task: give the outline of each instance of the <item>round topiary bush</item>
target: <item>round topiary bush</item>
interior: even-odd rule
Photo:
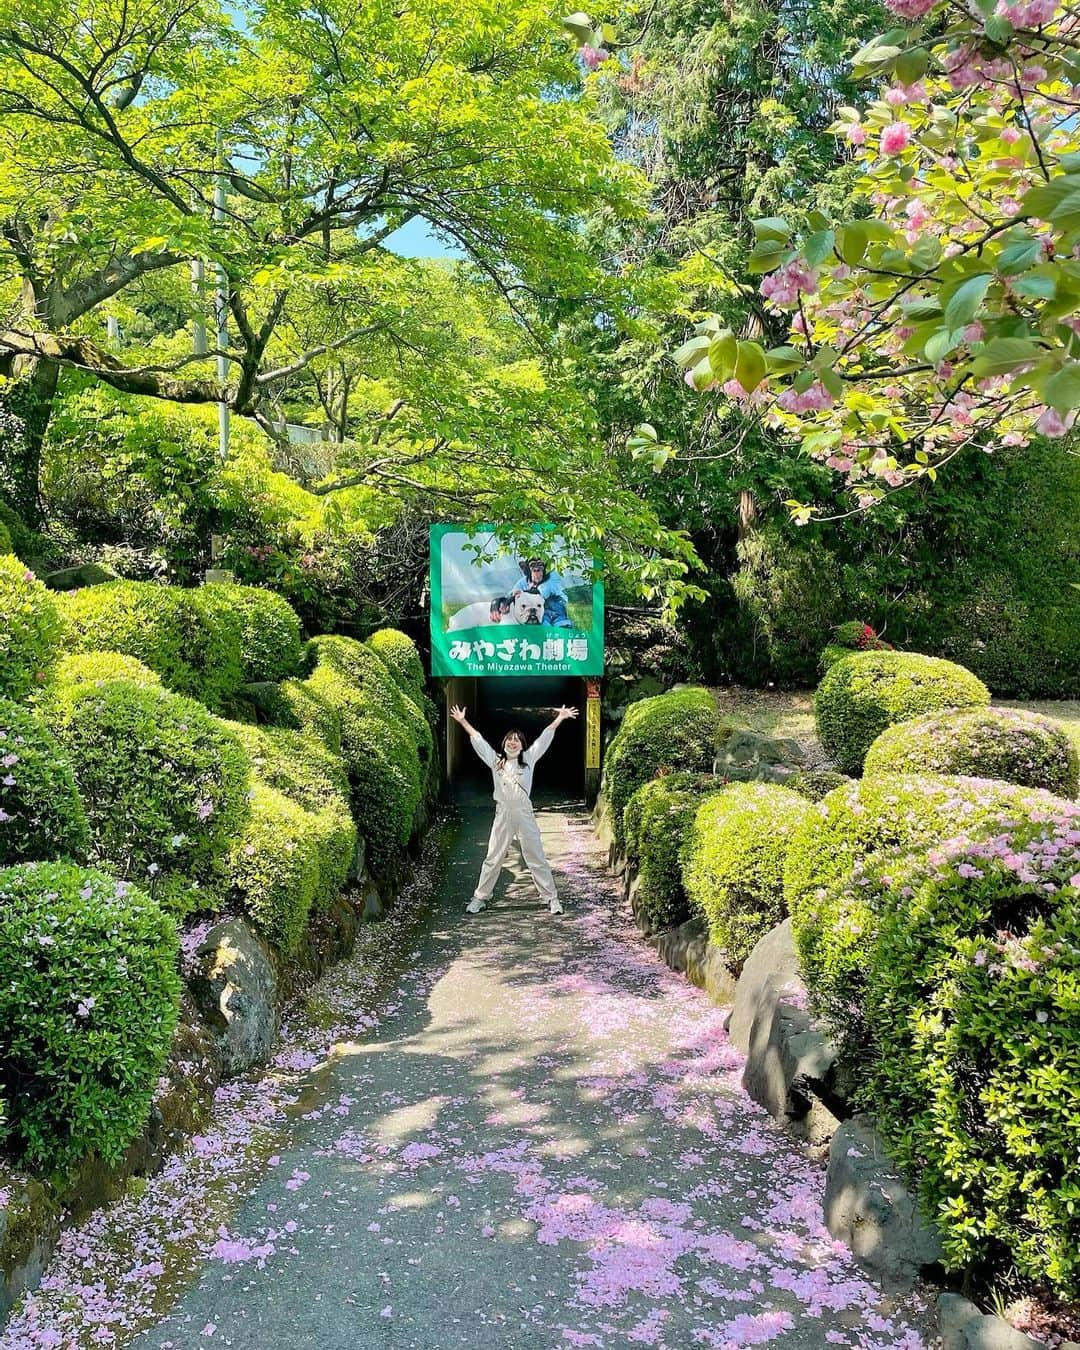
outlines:
[[[53,596],[25,565],[12,555],[0,556],[0,696],[19,701],[45,683],[59,655],[63,629],[60,615]]]
[[[302,938],[311,908],[321,888],[321,852],[325,839],[316,816],[266,784],[255,780],[251,792],[251,809],[243,830],[230,845],[224,864],[228,890],[272,945],[287,956],[295,952]]]
[[[680,849],[686,832],[703,797],[719,790],[719,781],[712,775],[672,773],[651,780],[634,793],[624,812],[627,858],[638,870],[632,897],[634,913],[644,931],[650,933],[684,922],[692,914],[683,886],[680,864]]]
[[[100,651],[69,654],[61,657],[53,672],[53,683],[58,685],[95,684],[121,679],[136,684],[160,687],[162,682],[157,674],[137,658],[116,652]]]
[[[836,790],[821,801],[792,835],[785,868],[784,891],[802,971],[813,1004],[841,1043],[845,1059],[854,1063],[866,1053],[866,1035],[863,1017],[868,952],[874,940],[877,916],[867,902],[863,871],[879,859],[933,848],[946,839],[986,837],[1013,825],[1071,810],[1070,803],[1043,791],[992,780],[881,775]]]
[[[142,890],[100,872],[59,863],[35,863],[0,871],[0,1068],[9,1114],[5,1125],[8,1136],[27,1163],[50,1170],[63,1169],[94,1153],[108,1163],[116,1163],[145,1121],[178,1017],[180,985],[176,970],[179,946],[174,924]]]
[[[881,916],[867,982],[867,1014],[874,1050],[863,1092],[896,1159],[918,1179],[922,1200],[942,1231],[947,1264],[956,1269],[1012,1270],[1068,1300],[1080,1299],[1080,1155],[1076,1146],[1080,1113],[1080,811],[1069,803],[1066,809],[1036,823],[1022,822],[981,843],[959,840],[897,866],[872,869],[866,877],[868,901]]]
[[[327,902],[339,892],[350,872],[356,854],[357,830],[350,811],[348,779],[340,757],[331,753],[316,737],[302,732],[234,723],[225,723],[241,743],[249,761],[253,778],[280,793],[315,818],[312,827],[319,835],[319,884],[315,899],[318,905]]]
[[[1022,710],[999,708],[978,708],[928,714],[886,729],[872,744],[866,756],[864,773],[907,773],[960,774],[1007,781],[1073,797],[1080,789],[1080,765],[1076,750],[1061,724],[1050,718]]]
[[[423,667],[416,645],[410,637],[399,630],[385,627],[368,636],[367,644],[380,658],[396,680],[400,688],[421,707],[425,696],[425,676]]]
[[[92,857],[122,874],[158,888],[172,872],[196,881],[211,880],[229,842],[239,833],[247,812],[247,761],[234,736],[198,702],[157,688],[117,681],[101,685],[60,686],[49,706],[58,739],[66,751],[90,819]]]
[[[809,801],[781,786],[762,783],[734,783],[699,805],[684,841],[682,855],[682,880],[689,902],[707,921],[712,942],[724,952],[727,964],[734,970],[739,970],[760,938],[785,917],[783,878],[788,848],[794,832],[814,813]]]
[[[168,689],[197,698],[214,709],[235,692],[242,682],[239,623],[228,605],[193,598],[199,593],[153,582],[117,581],[83,588],[57,597],[66,627],[68,647],[75,652],[115,651],[136,658],[158,674]]]
[[[341,749],[341,717],[336,708],[312,688],[308,680],[290,678],[275,684],[259,684],[256,701],[260,716],[274,726],[308,732],[320,739],[331,753],[339,756]]]
[[[713,766],[716,740],[721,721],[713,696],[705,688],[689,688],[641,699],[627,709],[618,732],[607,749],[603,766],[602,792],[610,817],[616,850],[621,853],[625,847],[624,824],[625,808],[635,791],[664,768],[692,772],[710,772]]]
[[[238,648],[243,682],[276,681],[294,674],[300,665],[301,637],[299,617],[286,600],[274,592],[260,587],[225,583],[208,583],[192,591],[189,596],[204,627],[211,631],[216,627],[231,629]]]
[[[888,727],[942,709],[987,706],[991,696],[980,680],[962,667],[943,660],[918,654],[889,651],[856,652],[829,667],[815,694],[815,712],[818,734],[826,751],[843,773],[860,774],[864,758],[874,740]]]
[[[0,698],[0,866],[46,859],[85,860],[89,837],[85,812],[69,765],[59,744],[41,720],[23,707]]]
[[[389,874],[408,846],[423,793],[423,769],[416,742],[408,727],[387,717],[368,689],[354,684],[339,670],[328,664],[320,664],[306,682],[317,696],[334,708],[340,718],[342,758],[349,778],[351,807],[358,828],[367,843],[369,864],[377,875]]]

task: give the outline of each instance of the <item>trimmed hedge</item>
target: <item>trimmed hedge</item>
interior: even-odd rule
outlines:
[[[176,969],[179,945],[174,924],[142,890],[97,871],[58,863],[36,863],[0,871],[0,1071],[9,1113],[4,1130],[26,1162],[51,1170],[67,1168],[92,1153],[109,1163],[117,1162],[146,1119],[178,1017],[180,984]]]
[[[66,626],[68,647],[74,652],[115,651],[135,657],[157,673],[168,689],[196,698],[215,709],[236,692],[242,682],[240,628],[234,613],[212,600],[198,601],[197,592],[151,582],[117,581],[83,588],[57,597]]]
[[[315,898],[317,904],[325,904],[339,893],[349,874],[356,854],[357,830],[350,811],[348,780],[340,758],[329,751],[317,738],[305,733],[276,728],[226,723],[242,745],[249,761],[253,778],[280,793],[314,817],[312,827],[319,836],[319,882]]]
[[[15,551],[12,537],[5,523],[0,519],[0,556],[14,555]]]
[[[1049,1286],[1064,1300],[1080,1298],[1080,1155],[1077,1150],[1080,1086],[1080,810],[1068,803],[1053,819],[1021,824],[986,842],[957,841],[897,868],[873,869],[866,877],[869,904],[881,914],[867,988],[867,1014],[874,1053],[862,1100],[874,1110],[893,1157],[917,1178],[922,1199],[942,1232],[949,1267],[1013,1269],[1023,1278]]]
[[[21,701],[46,682],[59,655],[63,631],[62,622],[54,596],[14,555],[0,556],[0,697]]]
[[[6,866],[29,861],[62,858],[80,862],[85,859],[89,837],[86,815],[69,765],[57,741],[40,719],[10,700],[0,699],[0,865]]]
[[[617,734],[609,746],[604,759],[602,791],[610,813],[616,849],[621,853],[625,847],[624,810],[634,793],[664,768],[693,772],[712,771],[717,736],[721,721],[713,695],[703,688],[690,688],[642,699],[628,707]]]
[[[795,832],[790,843],[784,877],[784,891],[802,971],[813,1004],[841,1042],[845,1058],[854,1063],[866,1054],[866,1034],[863,1020],[868,952],[873,942],[876,918],[866,899],[863,869],[882,858],[933,848],[943,840],[980,837],[1028,819],[1058,814],[1070,804],[1041,790],[976,778],[881,775],[835,790],[822,800]]]
[[[367,637],[367,644],[380,658],[389,670],[401,689],[422,708],[426,693],[425,673],[416,645],[410,637],[399,630],[385,627]]]
[[[220,858],[242,827],[247,811],[247,759],[233,735],[198,702],[161,689],[117,681],[105,684],[61,686],[49,705],[56,733],[67,754],[90,819],[92,857],[124,876],[151,884],[171,906],[191,903],[185,888],[165,883],[171,873],[193,881],[213,881]]]
[[[220,626],[231,628],[238,651],[241,676],[243,682],[276,681],[295,674],[299,667],[302,647],[299,617],[286,600],[274,592],[260,587],[226,583],[207,583],[190,592],[191,601],[202,623],[211,631]]]
[[[962,774],[1003,780],[1074,797],[1080,789],[1080,763],[1077,752],[1061,724],[1047,717],[1021,710],[1001,708],[980,708],[928,714],[887,729],[875,740],[866,756],[864,773],[898,773]]]
[[[645,784],[634,793],[624,812],[627,859],[638,868],[634,911],[650,932],[682,923],[692,915],[684,888],[680,862],[680,848],[703,796],[720,791],[720,781],[712,775],[675,773],[661,776]]]
[[[785,917],[783,878],[788,849],[794,832],[814,814],[810,802],[782,786],[760,783],[734,783],[699,805],[683,844],[682,880],[689,902],[707,921],[712,942],[724,952],[727,964],[734,970],[739,970],[761,937]]]
[[[226,886],[272,945],[288,956],[297,950],[322,882],[321,853],[325,841],[318,817],[264,783],[254,779],[251,791],[250,812],[241,833],[230,843],[224,863]]]
[[[291,678],[274,685],[259,685],[256,702],[260,714],[273,726],[307,732],[315,736],[334,754],[341,753],[341,715],[331,702],[313,688],[309,680]]]
[[[97,684],[120,679],[136,684],[161,687],[161,680],[157,674],[137,658],[115,652],[102,651],[64,655],[53,671],[53,684]]]
[[[871,743],[888,727],[929,712],[950,708],[986,706],[990,700],[989,692],[978,678],[954,663],[916,653],[888,651],[855,652],[830,667],[816,690],[814,703],[818,734],[827,753],[844,773],[859,774]]]

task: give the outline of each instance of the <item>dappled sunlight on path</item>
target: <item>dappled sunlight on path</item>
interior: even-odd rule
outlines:
[[[722,1011],[661,964],[634,932],[584,816],[553,810],[539,816],[568,913],[553,921],[519,872],[493,907],[472,921],[461,913],[482,848],[484,804],[468,800],[432,923],[377,999],[361,959],[330,973],[319,998],[331,1000],[321,1032],[310,1020],[277,1060],[288,1087],[236,1086],[203,1138],[138,1200],[113,1209],[69,1238],[46,1288],[0,1342],[0,1350],[17,1346],[120,1344],[175,1298],[185,1269],[172,1247],[183,1248],[196,1279],[165,1319],[138,1338],[147,1347],[235,1347],[650,1346],[922,1347],[923,1311],[912,1301],[887,1301],[822,1226],[822,1174],[740,1090],[741,1058],[726,1040]],[[57,1287],[85,1262],[84,1282],[103,1287],[81,1314]],[[236,1110],[249,1122],[266,1109],[262,1148],[232,1140]],[[134,1244],[128,1264],[105,1257],[110,1235],[123,1231]],[[151,1196],[199,1192],[187,1208]],[[338,1043],[330,1065],[318,1070],[331,1038]],[[313,1069],[306,1097],[296,1074]],[[139,1246],[139,1224],[158,1235]]]

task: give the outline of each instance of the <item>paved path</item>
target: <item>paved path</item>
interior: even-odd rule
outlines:
[[[408,947],[404,966],[368,951],[332,971],[306,1017],[294,1023],[274,1075],[223,1093],[214,1126],[146,1192],[69,1237],[42,1290],[0,1341],[0,1348],[132,1343],[146,1350],[231,1346],[249,1350],[434,1350],[438,1347],[743,1347],[923,1347],[921,1309],[886,1301],[821,1227],[821,1174],[739,1090],[741,1060],[722,1032],[722,1011],[660,963],[632,931],[584,816],[548,810],[541,825],[569,913],[554,920],[539,905],[527,877],[513,876],[494,907],[474,920],[461,913],[479,866],[490,803],[466,799],[432,883],[433,907],[413,894],[390,934]]]

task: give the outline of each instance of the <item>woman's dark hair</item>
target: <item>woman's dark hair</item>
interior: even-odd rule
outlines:
[[[523,575],[527,580],[531,580],[531,571],[534,566],[540,568],[543,572],[543,576],[540,580],[547,580],[550,575],[550,570],[544,560],[538,557],[519,560],[519,567]]]
[[[501,770],[505,766],[507,759],[503,748],[507,739],[512,736],[516,736],[522,744],[522,750],[519,756],[519,762],[525,766],[525,753],[529,744],[526,736],[518,728],[511,728],[504,735],[500,743],[500,750],[496,767]]]

